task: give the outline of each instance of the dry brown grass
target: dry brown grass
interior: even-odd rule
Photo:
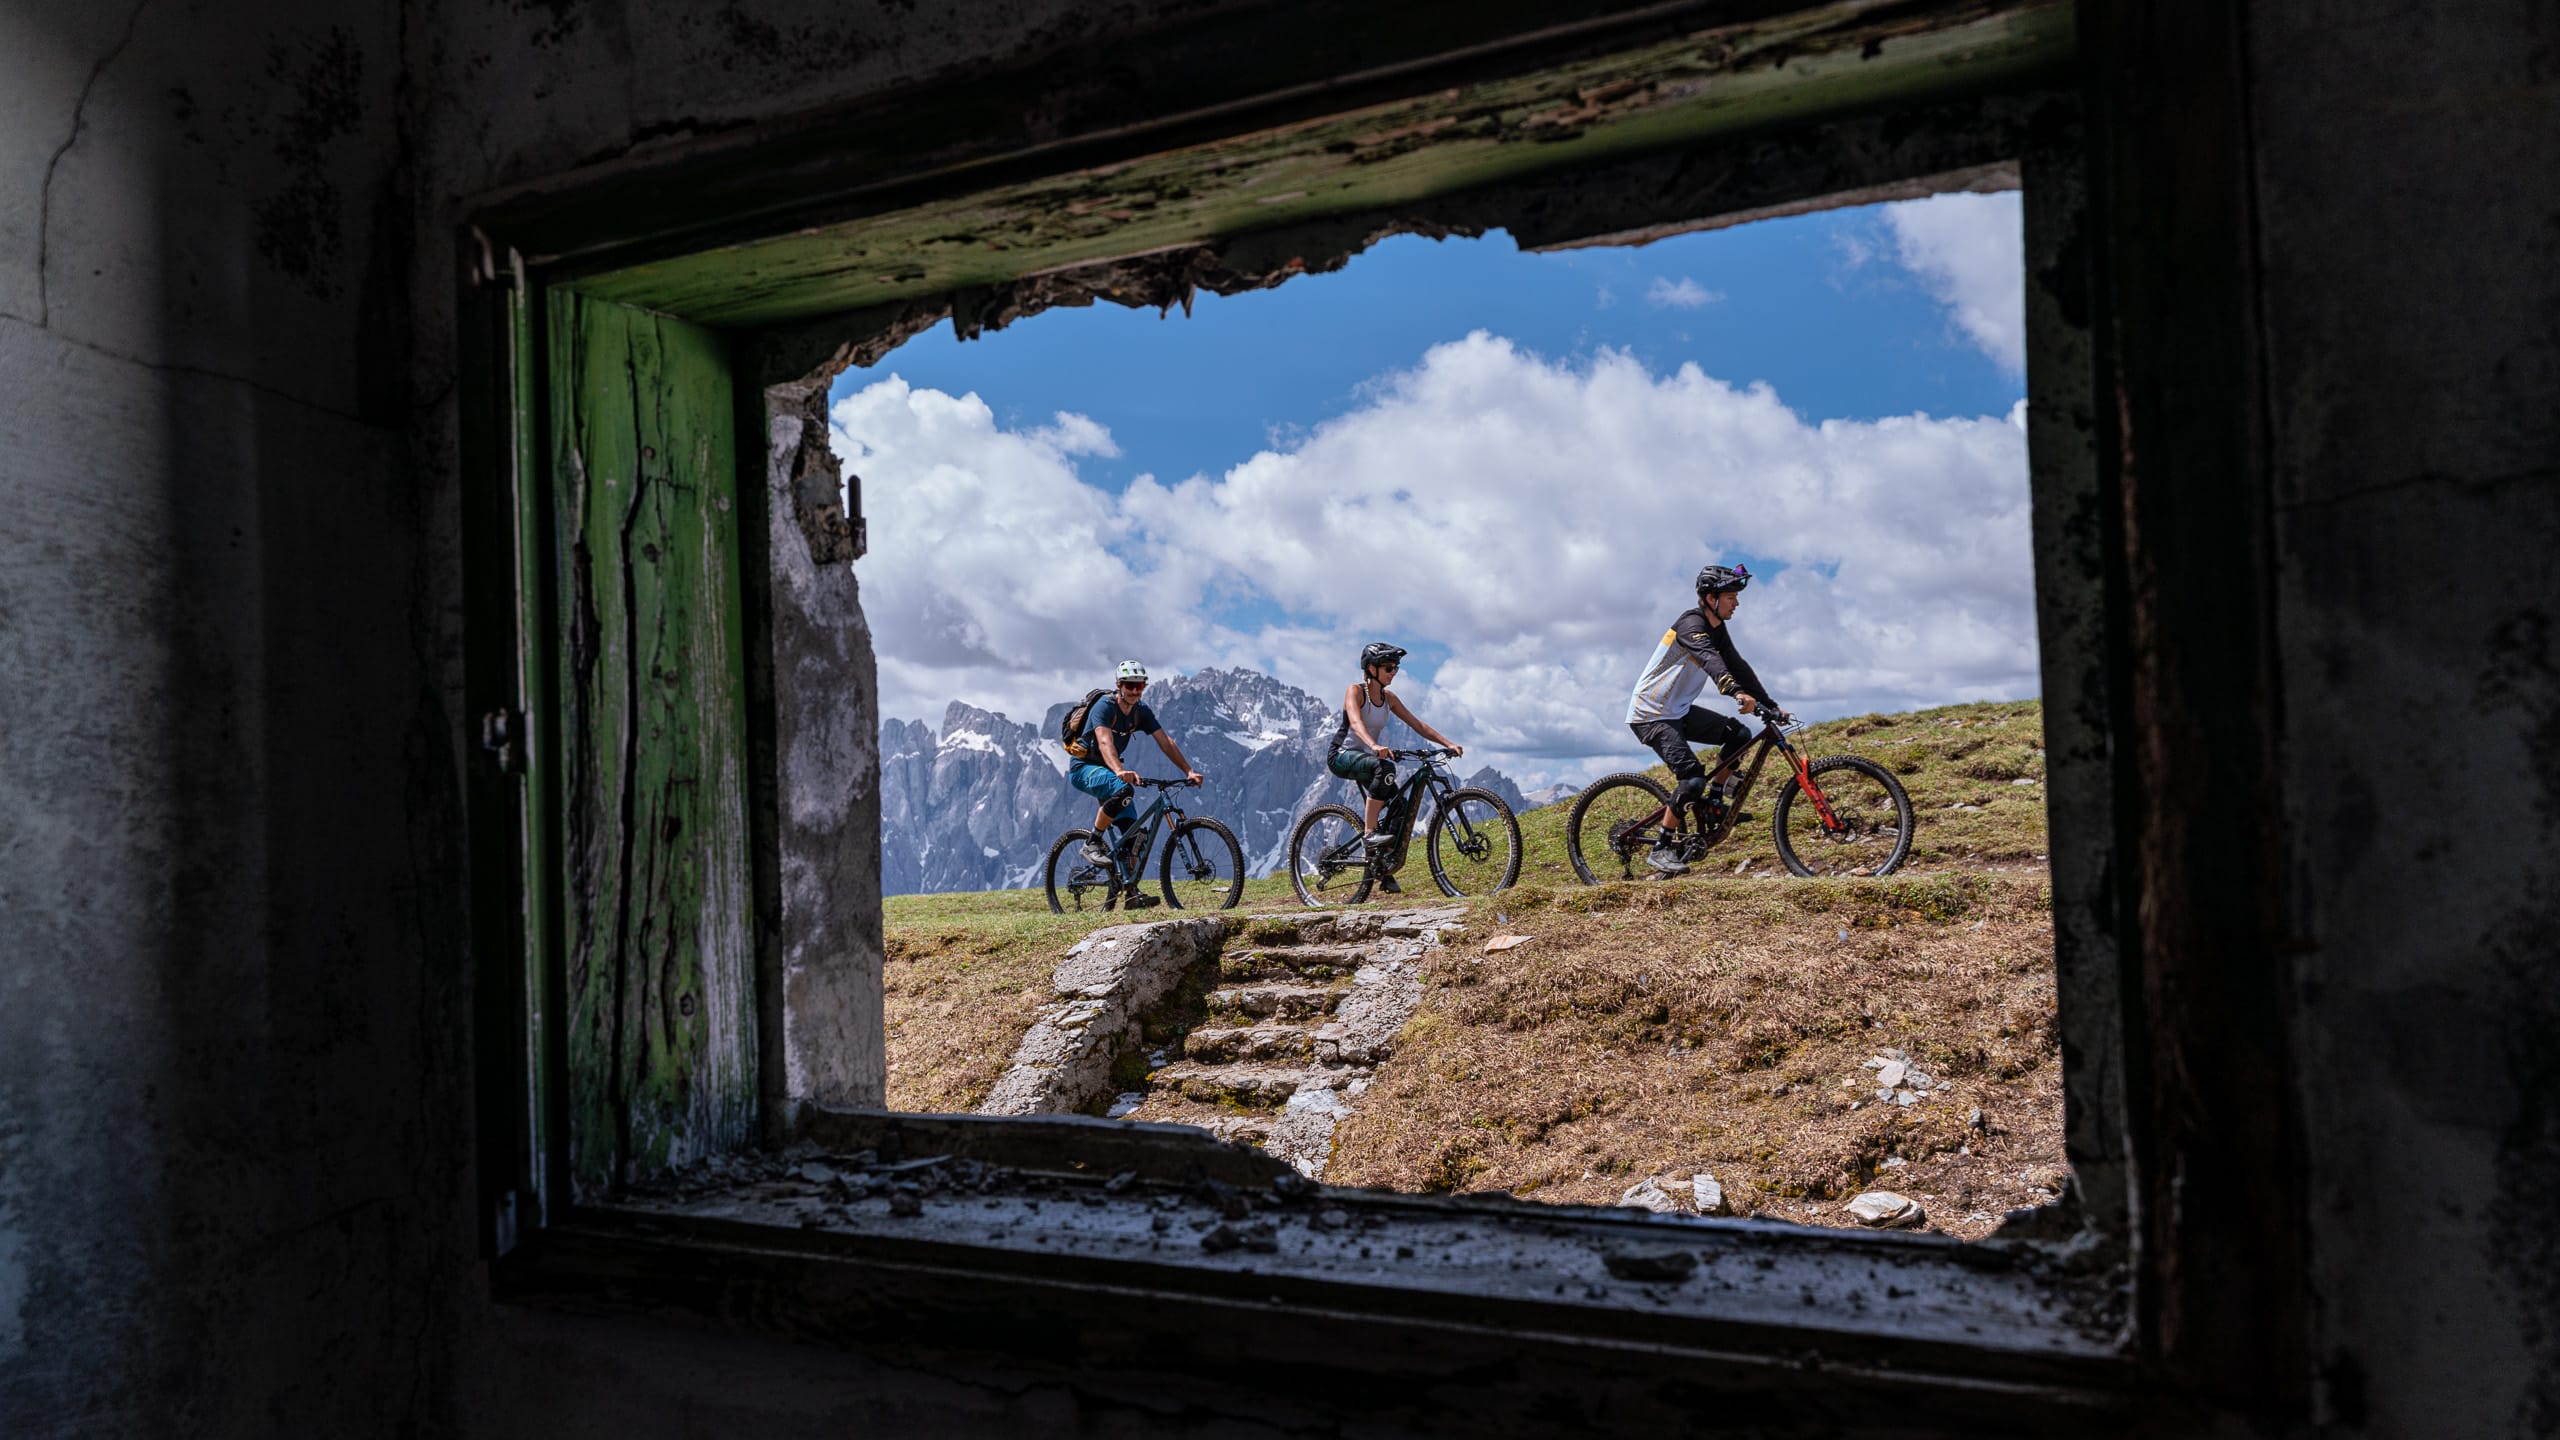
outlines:
[[[1124,918],[1116,915],[1056,916],[1045,913],[902,916],[894,898],[885,930],[884,1009],[889,1065],[887,1103],[895,1111],[962,1112],[976,1108],[1003,1070],[1038,1008],[1053,998],[1051,978],[1059,959],[1085,932]]]
[[[1338,1141],[1329,1181],[1413,1191],[1499,1190],[1560,1203],[1608,1204],[1643,1175],[1712,1170],[1739,1211],[1836,1224],[1839,1202],[1865,1188],[1890,1188],[1921,1200],[1937,1230],[1973,1237],[1988,1232],[2007,1209],[2042,1202],[2064,1172],[2049,900],[2040,878],[1954,873],[1879,882],[1723,879],[1518,893],[1500,929],[1536,936],[1532,944],[1487,957],[1479,944],[1448,945],[1429,958],[1424,1003]],[[1950,1088],[1908,1108],[1878,1105],[1865,1059],[1897,1046]],[[1966,1115],[1979,1106],[1988,1128],[1970,1130]],[[1478,936],[1494,906],[1479,905]]]

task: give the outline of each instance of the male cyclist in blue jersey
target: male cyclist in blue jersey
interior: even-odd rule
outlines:
[[[1072,762],[1067,775],[1073,788],[1097,800],[1099,807],[1094,826],[1096,838],[1083,848],[1084,859],[1101,866],[1112,862],[1101,843],[1108,824],[1111,845],[1125,841],[1138,820],[1131,798],[1137,774],[1124,759],[1125,746],[1134,735],[1146,732],[1193,786],[1203,782],[1142,698],[1149,679],[1143,664],[1130,659],[1117,666],[1114,694],[1096,700],[1087,714],[1083,732],[1065,746]],[[1128,903],[1140,907],[1151,901],[1133,894]]]
[[[1694,815],[1702,832],[1709,826],[1710,784],[1726,779],[1753,731],[1732,717],[1692,704],[1710,681],[1746,715],[1767,711],[1764,723],[1784,721],[1755,672],[1739,654],[1726,627],[1750,578],[1747,567],[1708,565],[1696,578],[1697,606],[1681,613],[1667,628],[1634,688],[1626,718],[1635,736],[1663,759],[1677,783],[1676,795],[1657,820],[1664,830],[1648,856],[1648,865],[1667,876],[1686,872],[1683,817]],[[1718,765],[1711,777],[1690,747],[1710,744],[1722,747]],[[1620,823],[1622,830],[1658,822],[1648,818]]]

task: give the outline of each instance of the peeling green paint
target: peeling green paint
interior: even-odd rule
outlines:
[[[1675,42],[1029,183],[1004,186],[959,199],[629,268],[582,282],[586,291],[718,325],[754,325],[929,296],[1067,266],[1395,207],[1439,195],[1662,149],[2025,81],[2059,72],[2073,50],[2071,7],[2053,0],[2024,0],[1921,11],[1867,0],[1698,32]]]
[[[572,1180],[580,1198],[750,1138],[756,1074],[743,645],[732,384],[727,338],[688,321],[557,291],[550,297],[552,480],[561,615],[562,809],[565,836],[566,1040]]]

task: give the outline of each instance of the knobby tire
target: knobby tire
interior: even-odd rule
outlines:
[[[1070,829],[1057,838],[1049,849],[1044,866],[1043,879],[1049,907],[1053,913],[1081,913],[1091,910],[1111,911],[1116,908],[1118,897],[1117,883],[1107,878],[1101,888],[1103,897],[1097,902],[1091,896],[1092,887],[1088,885],[1084,896],[1075,895],[1065,882],[1085,862],[1077,852],[1084,842],[1095,837],[1090,829]]]
[[[1215,819],[1202,817],[1185,819],[1173,829],[1159,864],[1159,888],[1166,905],[1172,909],[1199,908],[1232,909],[1239,903],[1244,885],[1244,863],[1240,843],[1226,826]],[[1175,888],[1178,858],[1186,872],[1194,845],[1213,869],[1223,864],[1226,879],[1222,898],[1212,907],[1187,907]],[[1190,879],[1186,873],[1185,885],[1195,887],[1193,899],[1218,898],[1220,888],[1203,879]]]
[[[1373,879],[1366,860],[1336,870],[1328,880],[1311,874],[1326,843],[1315,834],[1328,819],[1344,827],[1348,836],[1359,836],[1363,822],[1359,814],[1340,804],[1319,806],[1301,817],[1291,833],[1286,858],[1292,889],[1301,903],[1312,908],[1341,904],[1358,904],[1367,900]]]
[[[1567,821],[1567,844],[1569,859],[1579,879],[1587,885],[1599,885],[1610,879],[1634,878],[1634,861],[1614,854],[1607,841],[1608,818],[1598,822],[1598,832],[1585,836],[1585,821],[1597,804],[1603,815],[1625,818],[1612,803],[1599,803],[1614,792],[1632,787],[1649,795],[1656,810],[1670,803],[1670,793],[1645,774],[1628,772],[1604,776],[1586,787],[1575,799]]]
[[[1790,835],[1789,819],[1800,807],[1814,823],[1809,835],[1819,843],[1830,843],[1819,823],[1819,812],[1791,773],[1772,810],[1776,847],[1781,862],[1798,877],[1832,874],[1879,876],[1892,874],[1908,857],[1912,843],[1913,815],[1911,803],[1899,780],[1879,763],[1857,756],[1835,756],[1813,761],[1808,767],[1812,775],[1857,775],[1860,780],[1840,785],[1836,805],[1859,810],[1860,832],[1837,841],[1842,847],[1882,844],[1883,848],[1871,858],[1859,852],[1846,868],[1838,868],[1836,859],[1818,851],[1814,858],[1833,861],[1834,868],[1818,869],[1799,853]],[[1881,838],[1879,825],[1862,824],[1869,819],[1890,824],[1895,833]],[[1886,800],[1879,814],[1872,802],[1879,787]],[[1826,799],[1834,799],[1834,786],[1822,786]],[[1868,805],[1855,805],[1857,796],[1867,797]]]
[[[1449,792],[1434,808],[1426,842],[1426,856],[1433,879],[1446,897],[1469,898],[1469,894],[1451,878],[1443,862],[1444,841],[1455,856],[1463,856],[1458,838],[1448,827],[1451,815],[1463,815],[1469,823],[1489,832],[1492,844],[1506,847],[1498,878],[1483,894],[1499,893],[1517,882],[1522,850],[1520,824],[1509,806],[1498,796],[1482,788],[1468,787]],[[1491,813],[1479,816],[1478,808]]]

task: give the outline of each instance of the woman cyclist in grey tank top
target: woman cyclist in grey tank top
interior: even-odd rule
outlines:
[[[1360,658],[1362,678],[1346,689],[1328,763],[1331,772],[1362,786],[1367,795],[1363,839],[1373,846],[1382,842],[1377,830],[1383,805],[1396,793],[1395,766],[1386,758],[1383,737],[1389,715],[1402,720],[1421,736],[1460,755],[1464,748],[1452,743],[1413,714],[1390,688],[1406,650],[1383,642],[1374,642],[1364,648]]]

